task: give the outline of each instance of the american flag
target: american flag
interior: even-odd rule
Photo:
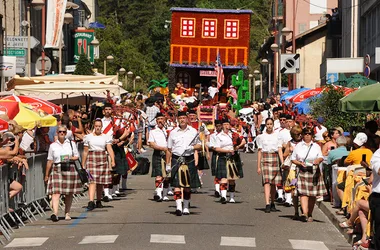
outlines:
[[[221,62],[219,50],[218,51],[215,65],[215,69],[217,78],[217,88],[219,89],[224,83],[224,76],[223,67]]]

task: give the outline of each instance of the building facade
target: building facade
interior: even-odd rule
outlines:
[[[210,81],[216,77],[214,69],[216,58],[219,53],[223,66],[225,78],[224,89],[230,84],[231,76],[240,70],[247,68],[249,58],[250,26],[251,10],[226,10],[210,9],[188,8],[172,8],[170,58],[169,81],[169,86],[173,88],[176,82],[182,82],[186,88],[194,88],[198,83],[205,88],[210,85]]]

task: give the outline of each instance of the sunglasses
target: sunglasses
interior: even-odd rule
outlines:
[[[295,136],[299,136],[303,134],[300,133],[296,133]]]
[[[304,133],[304,135],[312,135],[312,133]]]
[[[58,133],[61,133],[66,134],[68,132],[66,131],[58,131]]]

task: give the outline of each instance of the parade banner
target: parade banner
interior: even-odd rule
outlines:
[[[94,63],[94,46],[91,46],[91,43],[94,39],[94,30],[75,30],[74,39],[74,63],[77,63],[81,54],[83,53],[87,55],[90,62]]]
[[[60,39],[62,39],[62,34],[64,21],[64,17],[66,9],[67,0],[49,0],[48,2],[47,11],[47,15],[46,24],[47,22],[46,31],[46,41],[45,48],[59,48],[60,43]]]

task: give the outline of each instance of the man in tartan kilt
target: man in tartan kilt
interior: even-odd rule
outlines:
[[[216,168],[216,164],[217,152],[214,151],[216,143],[217,138],[216,138],[218,134],[222,131],[222,124],[221,120],[215,120],[214,125],[215,123],[215,130],[210,136],[210,141],[208,146],[211,151],[212,151],[211,164],[211,170],[212,176],[215,176]],[[219,198],[220,196],[220,179],[219,179],[216,177],[214,177],[215,192],[214,194],[216,198]]]
[[[194,150],[201,150],[201,145],[198,136],[197,130],[188,125],[187,116],[185,112],[178,112],[178,120],[179,126],[171,131],[168,140],[168,151],[166,155],[166,171],[171,173],[171,184],[174,188],[174,198],[176,202],[176,216],[190,215],[189,206],[191,195],[191,188],[197,188],[201,186],[194,160]],[[182,208],[182,203],[181,196],[182,198],[181,188],[183,188],[183,211]]]
[[[156,118],[156,127],[150,131],[149,136],[148,142],[150,147],[154,150],[152,158],[152,177],[155,177],[155,188],[154,200],[158,202],[165,201],[169,201],[168,194],[169,183],[169,179],[166,174],[166,164],[165,162],[166,158],[166,154],[168,150],[167,145],[167,139],[168,135],[164,126],[165,122],[165,116],[161,113],[157,113]]]
[[[216,136],[215,151],[217,152],[216,165],[215,177],[220,179],[220,183],[221,203],[226,205],[227,201],[227,185],[230,196],[229,203],[235,203],[235,196],[236,180],[242,178],[243,178],[243,171],[241,162],[240,157],[238,153],[238,149],[244,147],[245,143],[244,138],[237,133],[232,131],[230,122],[227,118],[222,121],[222,131]]]

